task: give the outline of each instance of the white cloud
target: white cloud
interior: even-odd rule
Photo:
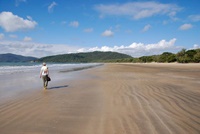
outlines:
[[[48,7],[48,12],[53,12],[54,8],[57,4],[57,3],[53,1]]]
[[[87,48],[89,49],[82,48],[77,50],[78,52],[82,52],[99,51],[111,51],[123,53],[128,54],[134,57],[138,57],[147,55],[151,55],[160,54],[167,51],[169,52],[171,51],[175,51],[180,48],[175,46],[176,38],[169,40],[171,41],[162,40],[157,43],[153,44],[134,43],[128,46],[117,46],[111,47],[107,46],[99,47]]]
[[[28,36],[24,37],[23,41],[27,42],[32,41],[32,38],[30,37],[26,37]]]
[[[153,2],[131,2],[123,4],[118,4],[102,5],[104,4],[97,5],[96,4],[95,9],[100,12],[101,16],[109,15],[126,16],[131,16],[134,20],[150,17],[156,15],[166,15],[170,17],[175,16],[177,12],[181,10],[181,8],[176,5],[172,4],[164,4],[151,1]]]
[[[0,15],[0,27],[1,27],[7,32],[13,32],[22,30],[26,30],[33,29],[37,24],[36,22],[28,19],[24,19],[16,15],[15,15],[11,12],[1,12]]]
[[[190,24],[184,24],[180,26],[179,29],[180,30],[187,30],[192,28],[193,26]]]
[[[83,30],[85,31],[83,32],[89,33],[93,32],[93,28],[88,28]]]
[[[102,34],[102,36],[110,37],[114,35],[114,33],[110,30],[105,30]]]
[[[2,33],[0,33],[0,40],[4,39],[4,34]]]
[[[196,44],[194,44],[192,49],[199,49],[200,47],[200,45]]]
[[[200,21],[200,15],[190,15],[188,18],[193,21],[195,22]]]
[[[33,20],[31,16],[27,16],[27,20],[28,18],[31,22]]]
[[[144,32],[148,31],[151,27],[152,26],[148,24],[148,25],[145,26],[142,30],[142,32]]]
[[[77,21],[72,21],[72,23],[71,21],[69,25],[73,27],[77,27],[76,28],[79,26],[79,22]]]

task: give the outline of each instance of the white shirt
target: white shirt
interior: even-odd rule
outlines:
[[[48,75],[48,71],[46,70],[48,70],[47,66],[42,66],[41,71],[42,76]]]

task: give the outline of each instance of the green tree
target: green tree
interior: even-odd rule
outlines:
[[[176,56],[177,62],[182,63],[187,63],[188,59],[187,61],[186,50],[187,49],[183,49],[179,52],[178,52]]]
[[[151,56],[143,56],[139,58],[140,61],[145,63],[148,62],[153,62],[153,57]]]
[[[165,52],[159,56],[158,61],[159,62],[169,62],[167,63],[171,62],[175,62],[176,61],[176,57],[175,54],[169,52]]]
[[[176,62],[176,55],[174,54],[172,54],[168,56],[167,61],[167,62],[171,63],[169,62]]]
[[[197,53],[196,50],[189,50],[187,51],[186,52],[187,62],[194,62],[194,55]]]
[[[200,49],[196,49],[196,55],[195,53],[193,60],[194,58],[194,62],[199,63],[200,61]]]

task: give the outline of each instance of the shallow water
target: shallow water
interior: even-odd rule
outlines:
[[[19,64],[13,63],[15,64],[8,63],[10,64],[1,64],[0,69],[0,101],[11,99],[25,93],[30,93],[30,90],[39,90],[43,89],[42,83],[42,79],[40,79],[40,68],[42,67],[41,63],[40,65],[36,63],[37,64],[17,63]],[[56,64],[50,63],[52,64],[47,64],[47,65],[49,69],[51,80],[49,83],[48,87],[50,88],[58,86],[55,84],[61,81],[66,80],[66,81],[72,78],[73,77],[78,77],[72,72],[79,70],[97,66],[102,64],[95,63],[83,64]]]

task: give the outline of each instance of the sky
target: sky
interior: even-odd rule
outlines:
[[[99,51],[109,51],[118,52],[130,55],[133,57],[137,57],[160,54],[164,52],[169,52],[176,53],[182,50],[183,48],[188,50],[200,48],[200,4],[199,0],[144,0],[0,0],[0,54],[11,53],[26,56],[42,57],[52,55],[73,53]]]

